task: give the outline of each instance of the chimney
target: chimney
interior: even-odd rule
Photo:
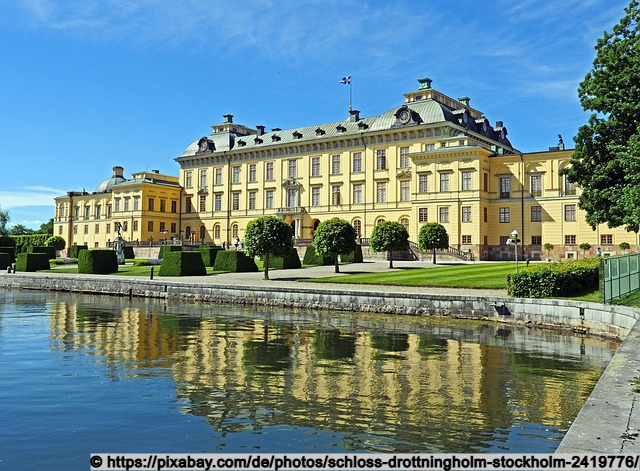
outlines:
[[[223,123],[233,123],[233,115],[229,114],[224,114],[226,115],[223,115],[224,120]]]
[[[159,174],[159,170],[158,169],[154,169],[150,171],[155,174]]]
[[[504,127],[503,121],[496,121],[496,126],[497,128],[501,128]]]
[[[123,171],[124,171],[123,167],[119,166],[116,166],[112,168],[113,172],[112,177],[115,178],[119,177],[124,178],[123,175]]]
[[[461,97],[457,100],[460,102],[465,106],[468,107],[470,102],[470,98],[466,96],[462,96],[464,97]]]
[[[431,89],[432,79],[428,78],[420,78],[422,79],[418,79],[419,85],[419,90],[430,89]]]
[[[349,121],[352,122],[356,122],[360,120],[360,111],[358,110],[349,110]]]
[[[257,125],[256,127],[258,136],[262,136],[265,132],[265,126],[263,125]]]

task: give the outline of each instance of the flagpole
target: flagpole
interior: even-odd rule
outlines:
[[[352,82],[350,78],[349,83],[349,92],[350,90],[349,97],[349,111],[352,111]],[[349,77],[351,77],[350,75]]]

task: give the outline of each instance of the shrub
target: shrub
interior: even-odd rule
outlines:
[[[10,254],[9,254],[5,252],[0,252],[0,270],[4,270],[12,264],[11,258]]]
[[[55,259],[57,254],[56,251],[55,247],[49,246],[29,246],[27,250],[27,253],[44,253],[48,255],[48,259]]]
[[[103,249],[101,250],[81,250],[78,256],[78,273],[91,274],[104,274],[113,273],[118,271],[118,265],[116,251],[109,249]]]
[[[591,258],[583,260],[531,266],[523,269],[509,277],[507,284],[509,295],[514,297],[537,298],[575,295],[586,291],[598,289],[599,283],[599,274],[600,258]]]
[[[86,245],[77,245],[75,244],[70,247],[70,255],[69,253],[70,258],[78,258],[78,255],[81,250],[88,250],[88,246]]]
[[[317,254],[313,246],[308,246],[305,252],[303,259],[303,264],[312,266],[329,265],[334,265],[334,256],[321,256]]]
[[[45,244],[48,246],[55,247],[56,251],[61,251],[65,249],[66,245],[66,242],[64,238],[56,235],[57,236],[51,236],[46,240]]]
[[[205,266],[210,267],[214,267],[217,253],[223,250],[221,247],[215,246],[201,246],[196,250],[201,253]]]
[[[257,272],[258,268],[253,259],[247,256],[245,252],[241,251],[226,251],[221,251],[217,254],[214,267],[213,267],[215,271],[237,272]]]
[[[11,246],[7,246],[1,247],[0,245],[0,253],[5,253],[9,255],[12,264],[15,262],[15,247]]]
[[[126,246],[125,245],[124,250],[125,259],[135,259],[134,247],[132,246]]]
[[[178,245],[162,245],[160,248],[158,259],[162,259],[165,257],[166,253],[171,252],[182,251],[182,246]]]
[[[345,263],[363,263],[363,258],[362,247],[358,244],[355,251],[348,254],[344,254],[340,256],[341,261]]]
[[[0,247],[12,247],[15,251],[16,246],[16,242],[14,238],[9,236],[0,236]]]
[[[270,256],[270,268],[277,269],[294,269],[301,268],[301,263],[296,249],[292,248],[287,255],[283,256]]]
[[[45,253],[20,253],[16,259],[15,270],[23,272],[34,272],[40,270],[46,270],[50,269],[49,256]]]
[[[201,253],[198,251],[185,252],[179,251],[167,251],[160,267],[159,276],[201,276],[207,274]]]

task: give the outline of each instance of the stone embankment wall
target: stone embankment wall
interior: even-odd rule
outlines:
[[[628,307],[545,299],[531,299],[420,294],[367,291],[334,290],[297,287],[292,283],[286,287],[230,286],[166,279],[137,279],[118,277],[82,275],[63,275],[15,273],[9,274],[2,273],[0,277],[0,287],[26,289],[105,294],[132,297],[144,297],[209,303],[276,306],[287,308],[296,308],[369,312],[423,316],[444,316],[461,318],[490,320],[500,322],[574,330],[580,332],[615,337],[626,337],[639,316],[637,311]]]

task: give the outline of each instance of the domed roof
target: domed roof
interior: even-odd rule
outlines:
[[[112,177],[106,179],[101,182],[96,188],[95,193],[103,193],[112,192],[111,188],[115,185],[128,181],[123,177],[123,168],[118,166],[115,167],[113,167],[113,173]]]

